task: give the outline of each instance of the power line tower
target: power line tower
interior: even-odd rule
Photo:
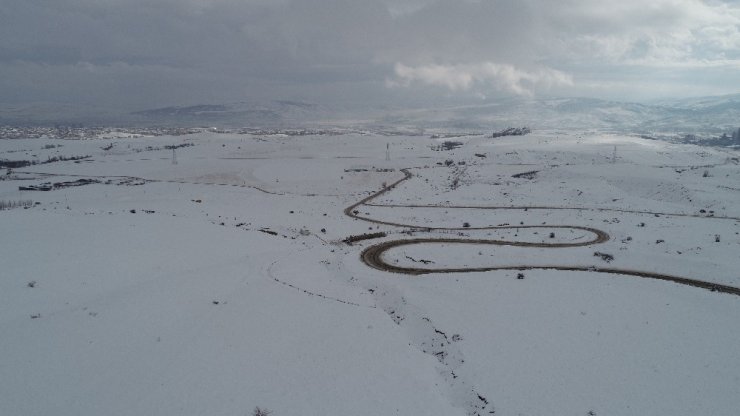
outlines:
[[[613,149],[613,151],[611,163],[614,164],[616,162],[617,152],[617,146],[615,145]]]

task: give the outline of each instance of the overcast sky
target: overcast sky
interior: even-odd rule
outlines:
[[[502,96],[584,96],[629,100],[740,93],[740,0],[379,0],[9,0],[0,7],[0,102],[15,103],[52,101],[135,109],[161,106],[271,99],[298,99],[322,103],[391,103],[414,97],[433,99],[489,99]]]

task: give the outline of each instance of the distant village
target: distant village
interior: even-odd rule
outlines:
[[[740,148],[740,127],[736,130],[729,133],[724,133],[720,136],[714,135],[682,134],[646,134],[640,135],[640,137],[651,140],[658,140],[676,143],[692,144],[704,146],[712,146],[721,147]]]
[[[0,125],[0,139],[20,139],[37,138],[60,139],[90,139],[103,137],[120,138],[130,138],[160,136],[166,135],[175,136],[197,133],[205,130],[200,128],[177,128],[155,127],[135,127],[131,128],[107,127],[87,127],[79,125],[67,126],[14,126]]]
[[[0,139],[20,139],[39,138],[77,140],[100,138],[131,138],[165,136],[179,136],[205,132],[228,134],[276,135],[296,136],[319,135],[337,135],[360,131],[341,129],[276,129],[242,128],[190,127],[111,127],[72,125],[68,126],[20,126],[0,125]]]
[[[79,125],[33,126],[22,126],[0,125],[0,139],[20,139],[39,138],[77,140],[104,138],[137,138],[163,136],[179,136],[207,132],[225,134],[244,134],[270,136],[275,135],[292,136],[325,135],[331,136],[352,133],[365,134],[369,131],[346,128],[298,129],[227,128],[213,127],[119,127],[85,126]],[[646,139],[667,141],[677,143],[686,143],[707,146],[715,146],[740,148],[740,128],[723,133],[720,137],[716,134],[672,133],[665,132],[649,134],[639,134],[639,136]],[[532,129],[525,127],[519,128],[510,128],[494,132],[487,137],[494,138],[505,136],[521,136],[531,133]],[[401,130],[397,131],[381,130],[372,133],[386,136],[405,135],[411,136],[424,135],[423,131]],[[449,138],[480,135],[472,132],[456,133],[445,132],[430,135],[431,139]]]

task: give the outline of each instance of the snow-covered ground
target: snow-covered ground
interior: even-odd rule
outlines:
[[[631,137],[551,131],[516,137],[464,136],[455,150],[434,150],[444,139],[363,134],[295,137],[216,134],[85,140],[0,140],[0,159],[45,161],[52,157],[92,156],[83,160],[38,164],[1,173],[0,201],[31,201],[32,205],[0,211],[0,415],[249,415],[257,405],[276,415],[589,415],[737,415],[740,404],[740,296],[664,281],[616,274],[538,269],[531,266],[606,267],[670,275],[738,288],[740,276],[740,152],[650,141]],[[372,269],[359,256],[365,248],[389,240],[451,238],[568,245],[594,239],[584,228],[551,229],[546,226],[589,227],[610,235],[602,244],[566,247],[423,243],[392,248],[383,259],[399,267],[450,268],[520,267],[525,270],[404,275]],[[412,176],[396,187],[354,208],[357,218],[346,216],[343,210],[404,177],[403,168]],[[50,191],[19,191],[19,187],[77,181],[82,178],[98,182],[81,186],[59,186]],[[349,236],[383,231],[387,236],[348,244],[341,241]],[[517,225],[543,228],[491,228]]]

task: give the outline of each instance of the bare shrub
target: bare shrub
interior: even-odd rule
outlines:
[[[252,416],[267,416],[271,414],[273,412],[270,410],[265,408],[255,407],[254,412],[253,410]]]
[[[12,201],[0,200],[0,210],[4,210],[9,209],[21,207],[29,207],[33,205],[33,201],[29,200]]]
[[[604,261],[608,263],[609,263],[614,260],[614,256],[610,254],[599,252],[594,252],[594,256],[599,257]]]

